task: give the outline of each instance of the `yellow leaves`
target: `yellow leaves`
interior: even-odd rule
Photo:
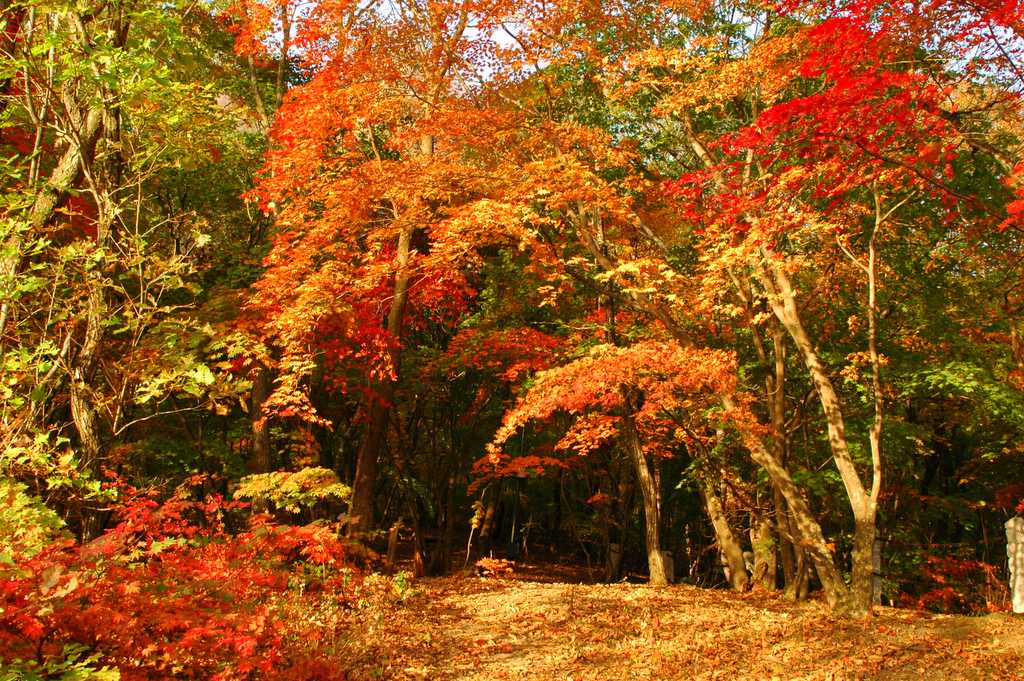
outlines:
[[[247,499],[264,504],[270,504],[292,513],[297,513],[304,508],[310,508],[321,500],[330,499],[345,501],[349,499],[351,492],[350,488],[340,482],[336,474],[328,469],[317,467],[307,467],[294,472],[281,471],[247,476],[242,479],[233,496],[237,499]]]
[[[433,244],[431,255],[436,259],[456,263],[471,257],[475,249],[488,246],[532,241],[534,237],[525,230],[522,211],[513,204],[488,198],[483,198],[454,209],[448,217],[434,223],[430,228]]]
[[[714,4],[713,0],[662,0],[661,5],[665,7],[681,14],[692,20],[697,20],[713,8]]]
[[[672,267],[661,260],[652,258],[638,258],[630,260],[622,260],[616,268],[597,273],[594,277],[599,282],[615,282],[625,292],[664,299],[674,304],[681,299],[686,289],[685,282]]]
[[[646,90],[652,90],[660,94],[654,113],[661,116],[676,117],[702,112],[726,105],[733,101],[754,98],[766,105],[774,104],[782,97],[794,77],[793,63],[799,54],[801,44],[797,34],[785,34],[759,39],[744,56],[736,58],[733,44],[720,36],[698,36],[683,48],[651,48],[633,51],[620,60],[616,71],[605,68],[604,85],[606,96],[621,102]],[[703,0],[681,0],[681,4],[696,12],[702,12],[706,4]]]

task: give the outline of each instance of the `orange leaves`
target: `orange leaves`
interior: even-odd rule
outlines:
[[[708,423],[707,412],[720,394],[732,393],[736,387],[736,365],[733,353],[708,349],[684,348],[671,341],[642,341],[630,347],[596,346],[589,355],[559,367],[542,372],[508,413],[488,449],[488,460],[497,471],[509,470],[511,465],[501,451],[504,444],[530,420],[545,421],[560,411],[577,417],[555,448],[583,456],[617,437],[619,418],[629,406],[623,396],[626,389],[636,391],[643,396],[641,406],[633,415],[650,448],[656,450],[664,438],[686,441],[693,437],[692,430],[671,426],[671,414],[678,414],[695,429],[705,429]]]
[[[1010,227],[1015,227],[1019,229],[1024,225],[1024,162],[1017,164],[1014,168],[1012,174],[1004,182],[1014,190],[1015,199],[1008,204],[1006,209],[1007,215],[1006,219],[1000,224],[999,229],[1004,230]]]
[[[287,93],[271,134],[272,146],[253,197],[275,215],[278,233],[250,307],[264,319],[264,334],[284,358],[279,368],[294,375],[281,378],[272,403],[282,402],[281,413],[307,415],[308,398],[300,398],[317,363],[324,362],[336,389],[345,389],[346,363],[362,372],[368,382],[393,379],[401,331],[421,330],[429,323],[456,325],[476,293],[461,270],[478,262],[478,248],[521,241],[523,232],[513,208],[488,197],[490,183],[479,176],[501,146],[494,138],[502,133],[502,117],[479,107],[457,81],[489,47],[484,37],[469,37],[464,29],[470,17],[500,9],[500,3],[454,2],[411,4],[406,12],[365,15],[355,3],[324,0],[305,7],[296,39],[303,47],[308,79]]]
[[[613,440],[618,434],[619,417],[601,413],[591,413],[579,417],[554,447],[558,450],[573,452],[581,456],[586,456],[592,451]]]

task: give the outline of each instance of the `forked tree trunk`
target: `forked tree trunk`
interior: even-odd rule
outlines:
[[[866,495],[848,453],[842,425],[842,414],[830,382],[815,354],[796,313],[795,297],[784,271],[771,264],[771,254],[763,252],[767,265],[759,274],[775,315],[794,339],[818,389],[827,418],[834,458],[848,493],[856,520],[856,531],[865,540],[868,533],[874,536],[874,509],[864,502]],[[750,433],[743,434],[754,461],[763,467],[790,507],[796,531],[815,565],[830,607],[858,614],[857,598],[852,597],[842,578],[818,524],[782,462],[774,459],[761,439]],[[663,303],[656,303],[642,294],[633,293],[634,298],[648,307],[657,319],[662,320],[679,341],[692,346],[692,341],[683,329],[676,323]],[[705,146],[695,134],[691,122],[683,120],[691,146],[705,167],[716,170],[716,163]],[[877,486],[880,481],[880,464],[877,458],[873,461],[875,474],[871,499],[877,499]],[[853,593],[860,594],[864,587],[857,582],[858,572],[855,562]],[[614,270],[615,263],[597,258],[605,270]],[[721,403],[728,411],[734,402],[730,396],[724,396]],[[717,169],[713,178],[720,187],[726,186],[720,173]],[[882,220],[876,195],[876,231]],[[751,152],[747,160],[748,176],[754,158]],[[594,253],[592,245],[587,243],[588,250]],[[867,595],[870,603],[870,580]],[[831,393],[831,400],[822,392]],[[580,234],[586,242],[588,235]]]
[[[871,494],[865,489],[849,451],[841,402],[829,376],[802,323],[796,301],[795,292],[786,272],[771,260],[771,254],[765,253],[766,264],[761,277],[762,282],[769,294],[769,302],[775,315],[792,338],[811,377],[824,412],[833,459],[843,482],[854,518],[854,547],[852,565],[852,583],[845,602],[838,604],[856,617],[870,611],[873,587],[872,549],[876,536],[877,486],[880,482],[880,465],[878,457],[877,441],[872,436],[872,453],[874,462],[873,489]]]
[[[762,467],[779,490],[790,510],[795,531],[810,557],[819,576],[827,602],[834,608],[843,608],[849,600],[849,593],[842,576],[835,564],[834,557],[826,542],[820,526],[789,472],[765,446],[762,440],[753,433],[743,432],[744,443],[748,449],[754,462]],[[724,409],[729,410],[735,407],[735,402],[731,396],[725,394],[721,399]]]

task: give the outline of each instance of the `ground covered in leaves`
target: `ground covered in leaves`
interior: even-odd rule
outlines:
[[[532,578],[529,573],[505,578],[455,577],[419,580],[406,598],[385,611],[370,610],[350,642],[354,679],[417,679],[478,681],[536,679],[565,681],[647,679],[853,680],[963,679],[1024,680],[1024,618],[1003,614],[975,617],[941,615],[882,607],[868,622],[846,621],[831,617],[821,602],[793,603],[766,593],[737,594],[682,585],[658,589],[636,584],[579,584]]]

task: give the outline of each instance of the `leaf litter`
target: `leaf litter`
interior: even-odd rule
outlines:
[[[677,679],[691,681],[730,679],[767,681],[954,680],[1024,681],[1024,618],[1003,614],[974,617],[937,615],[916,611],[880,607],[868,621],[847,620],[830,615],[823,602],[794,603],[769,592],[738,593],[681,585],[659,588],[633,584],[586,584],[528,580],[519,575],[509,578],[446,577],[418,579],[413,595],[385,611],[365,612],[348,650],[361,651],[351,668],[353,679],[511,680],[608,681]]]

